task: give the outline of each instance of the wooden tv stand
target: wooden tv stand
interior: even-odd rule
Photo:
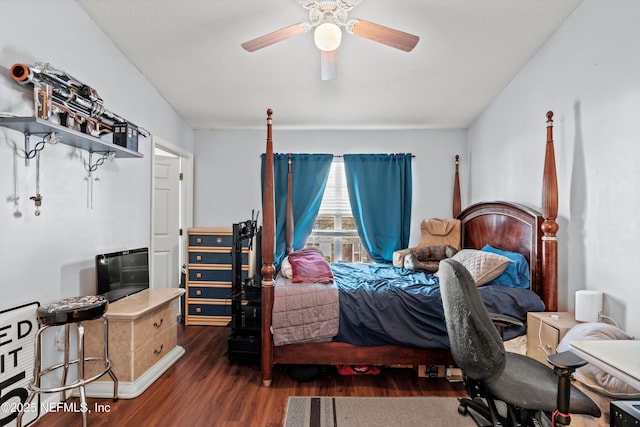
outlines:
[[[179,297],[184,293],[184,289],[172,288],[151,288],[109,304],[106,312],[109,323],[109,358],[119,383],[118,394],[120,398],[134,398],[146,390],[149,386],[184,354],[185,350],[177,344],[177,322]],[[99,319],[85,323],[85,355],[101,355],[103,350],[103,321]],[[113,397],[113,381],[106,375],[86,385],[87,396],[102,398]],[[87,377],[98,372],[98,367],[88,363],[85,367]]]

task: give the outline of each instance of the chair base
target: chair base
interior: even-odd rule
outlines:
[[[483,398],[476,397],[476,398],[459,398],[458,414],[466,416],[470,416],[479,427],[550,427],[551,423],[550,418],[538,411],[534,412],[513,407],[505,404],[499,409],[492,400],[485,401]],[[493,404],[494,410],[490,409]]]

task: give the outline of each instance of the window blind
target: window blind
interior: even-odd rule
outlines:
[[[334,159],[331,166],[325,190],[319,212],[321,216],[333,215],[352,216],[351,210],[346,182],[346,178],[344,170],[344,164],[342,159]]]

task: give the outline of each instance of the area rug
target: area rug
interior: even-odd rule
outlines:
[[[431,426],[435,427],[466,426],[472,427],[476,425],[469,416],[462,416],[457,412],[458,402],[457,398],[439,397],[289,397],[284,427],[352,427],[391,426],[398,427]]]

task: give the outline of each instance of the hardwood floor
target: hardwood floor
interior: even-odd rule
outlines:
[[[230,363],[225,355],[229,330],[223,327],[179,325],[179,343],[186,349],[186,354],[141,395],[134,399],[121,399],[115,402],[110,399],[88,399],[88,405],[92,412],[88,414],[88,425],[128,426],[281,426],[284,420],[288,396],[465,396],[464,386],[460,383],[450,383],[445,379],[418,378],[414,370],[384,368],[380,375],[344,376],[336,374],[334,368],[328,367],[323,376],[307,382],[299,382],[291,378],[281,369],[275,369],[272,386],[268,388],[261,385],[259,369],[245,364]],[[60,411],[46,414],[32,426],[37,427],[64,427],[82,424],[81,413]],[[93,412],[96,404],[109,412]]]

